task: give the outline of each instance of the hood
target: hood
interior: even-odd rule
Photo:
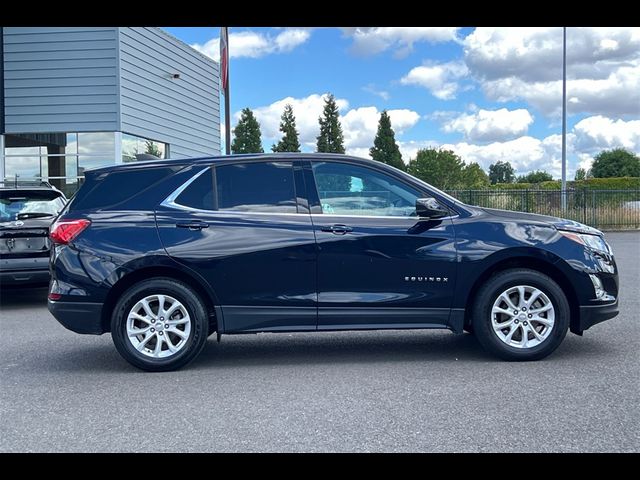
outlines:
[[[604,234],[599,230],[576,221],[558,217],[515,211],[504,210],[488,208],[482,208],[483,211],[491,215],[531,223],[543,223],[551,225],[559,230],[564,230],[573,231],[579,233],[583,233],[602,236]]]

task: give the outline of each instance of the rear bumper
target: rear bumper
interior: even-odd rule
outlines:
[[[106,332],[102,326],[101,318],[103,303],[74,302],[54,301],[48,299],[48,308],[58,322],[68,329],[80,334],[92,334],[99,335]]]
[[[0,258],[0,282],[4,285],[16,285],[48,282],[50,277],[49,270],[49,255],[26,258]]]
[[[618,298],[613,302],[601,305],[585,306],[580,307],[579,333],[590,328],[594,325],[602,322],[617,316],[619,312],[618,305]]]

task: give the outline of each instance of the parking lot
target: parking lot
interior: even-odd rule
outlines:
[[[0,451],[291,451],[486,451],[507,452],[596,451],[638,451],[640,447],[640,317],[640,232],[608,233],[620,269],[621,315],[586,332],[583,338],[570,334],[554,355],[535,363],[504,363],[487,355],[470,334],[454,335],[445,331],[411,331],[225,336],[219,345],[212,335],[202,355],[185,370],[151,375],[132,368],[117,354],[109,336],[80,336],[62,328],[46,310],[46,290],[2,290],[0,352]]]

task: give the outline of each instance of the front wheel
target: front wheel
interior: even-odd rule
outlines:
[[[562,342],[568,330],[570,315],[570,309],[566,296],[558,284],[548,276],[534,270],[524,269],[513,269],[500,272],[489,279],[478,293],[473,309],[473,330],[476,336],[485,349],[503,359],[520,361],[537,360],[545,357],[552,353]]]
[[[199,354],[206,342],[209,327],[207,314],[202,302],[194,291],[187,285],[179,281],[168,278],[153,278],[134,285],[124,292],[114,308],[111,323],[112,338],[119,353],[132,365],[147,371],[165,371],[178,369],[190,362]]]

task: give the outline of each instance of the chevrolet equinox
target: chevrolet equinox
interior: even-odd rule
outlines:
[[[263,154],[134,163],[87,171],[84,184],[56,219],[51,231],[49,310],[66,328],[85,335],[110,332],[118,352],[134,366],[151,371],[176,370],[200,354],[209,335],[272,332],[446,328],[456,333],[471,332],[490,353],[507,360],[538,360],[556,350],[568,331],[577,334],[618,314],[618,273],[612,251],[600,231],[576,222],[548,216],[470,206],[395,168],[374,161],[333,154]]]

